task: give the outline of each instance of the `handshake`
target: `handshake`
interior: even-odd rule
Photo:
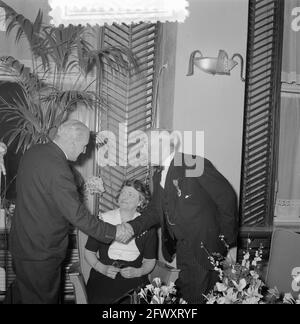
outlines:
[[[134,233],[133,229],[131,225],[127,223],[123,223],[119,225],[117,225],[116,235],[115,240],[118,242],[126,244],[127,243],[131,240],[134,235]]]

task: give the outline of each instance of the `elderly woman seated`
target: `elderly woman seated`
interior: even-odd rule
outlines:
[[[150,229],[126,244],[119,243],[115,241],[110,245],[104,244],[89,236],[85,249],[85,258],[92,268],[87,285],[87,290],[88,300],[90,304],[111,304],[120,298],[130,290],[135,289],[148,283],[147,275],[152,271],[156,263],[157,247],[157,233],[155,229]],[[127,180],[123,185],[118,198],[119,208],[102,214],[102,219],[114,225],[129,221],[139,216],[141,211],[148,204],[150,197],[150,192],[143,183],[137,180]]]

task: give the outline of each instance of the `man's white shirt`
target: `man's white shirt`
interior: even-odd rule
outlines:
[[[160,184],[162,188],[165,188],[165,184],[168,171],[169,167],[173,160],[175,155],[175,152],[174,152],[166,158],[162,165],[164,168],[161,173],[161,179]]]

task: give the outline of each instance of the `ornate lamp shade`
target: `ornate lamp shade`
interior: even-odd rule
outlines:
[[[125,23],[127,24],[143,22],[164,22],[168,21],[172,22],[176,21],[183,22],[188,15],[188,4],[187,0],[49,0],[49,4],[52,10],[49,14],[52,18],[51,24],[58,26],[62,24],[67,25],[71,24],[76,25],[100,25],[118,23]]]
[[[243,57],[240,54],[236,53],[230,58],[229,58],[227,53],[223,50],[219,50],[218,57],[204,57],[199,50],[195,50],[195,51],[191,53],[189,63],[188,72],[187,76],[190,76],[194,74],[194,66],[207,73],[214,75],[230,75],[231,70],[239,63],[234,59],[239,59],[241,64],[241,69],[240,76],[242,81],[246,81],[243,75],[244,63]]]

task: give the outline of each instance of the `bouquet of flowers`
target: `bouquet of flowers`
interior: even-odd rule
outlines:
[[[251,258],[249,248],[244,254],[242,263],[230,264],[220,255],[215,254],[208,257],[214,267],[214,270],[218,272],[220,280],[220,282],[217,282],[212,292],[206,296],[207,304],[258,304],[263,297],[262,291],[264,284],[260,277],[260,269],[259,265],[262,260],[262,245],[255,253],[254,257]]]
[[[297,300],[290,294],[280,294],[277,288],[269,289],[265,284],[261,278],[263,246],[261,244],[258,250],[251,251],[250,245],[252,240],[248,239],[247,244],[247,249],[243,253],[243,258],[242,263],[228,264],[225,258],[219,254],[214,254],[210,255],[204,246],[202,246],[208,254],[208,257],[215,271],[218,272],[219,279],[214,288],[209,294],[204,297],[207,299],[207,304],[300,304],[300,294]]]
[[[92,195],[97,194],[102,194],[106,191],[105,190],[102,178],[101,177],[93,176],[92,175],[85,183],[85,189],[84,187],[85,192]]]
[[[263,301],[262,304],[300,304],[300,293],[299,295],[297,299],[296,299],[291,295],[293,294],[287,293],[283,294],[279,292],[277,288],[276,287],[273,289],[269,289],[264,299],[264,303]]]
[[[168,286],[162,283],[160,278],[155,278],[152,283],[141,289],[138,293],[138,303],[157,304],[187,304],[184,300],[177,295],[177,290],[174,283],[172,281]]]

